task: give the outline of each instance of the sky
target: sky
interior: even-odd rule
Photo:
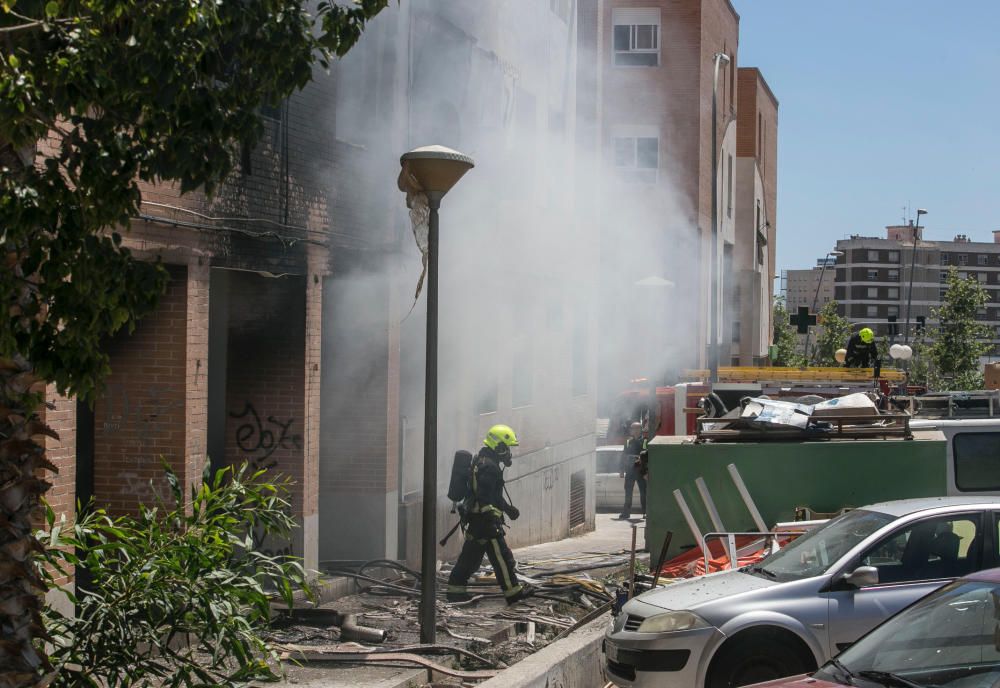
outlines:
[[[777,270],[810,267],[846,235],[884,236],[884,226],[901,223],[908,205],[912,219],[920,207],[929,212],[921,218],[925,238],[947,240],[962,232],[975,241],[992,241],[992,232],[1000,223],[1000,0],[732,0],[740,16],[739,66],[758,66],[780,102],[778,135]]]

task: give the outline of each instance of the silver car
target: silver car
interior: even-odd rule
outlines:
[[[753,566],[682,581],[641,595],[626,603],[605,635],[604,646],[606,678],[621,687],[727,688],[812,671],[892,614],[956,577],[1000,565],[1000,497],[939,497],[886,502],[851,511],[808,533]]]

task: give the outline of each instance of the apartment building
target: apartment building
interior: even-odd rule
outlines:
[[[589,110],[580,109],[580,129],[589,133],[610,195],[602,196],[595,211],[601,222],[600,401],[602,406],[631,379],[640,377],[666,383],[681,369],[707,366],[712,322],[712,290],[717,290],[716,330],[720,363],[753,362],[765,355],[771,338],[770,312],[776,220],[776,176],[777,100],[758,70],[738,68],[739,17],[729,0],[580,0],[581,61],[593,50],[596,96]],[[712,192],[713,155],[716,163],[718,235],[713,269]],[[730,58],[719,69],[716,121],[712,121],[713,79],[717,52]],[[642,349],[631,356],[622,356],[616,333],[626,333]]]
[[[762,365],[766,363],[773,330],[772,309],[777,228],[777,151],[778,101],[758,68],[742,68],[738,69],[737,149],[734,171],[732,157],[725,160],[728,177],[723,203],[727,217],[735,213],[736,217],[731,287],[727,295],[728,308],[724,320],[728,325],[723,339],[730,342],[730,362],[734,365]]]
[[[799,307],[807,307],[812,311],[814,307],[814,299],[816,312],[822,309],[824,305],[834,300],[836,276],[836,257],[817,259],[817,266],[807,269],[790,269],[785,271],[785,279],[784,292],[786,308],[792,313]]]
[[[291,542],[266,543],[273,551],[300,555],[309,569],[329,560],[406,558],[415,563],[420,544],[425,298],[413,295],[422,269],[402,194],[396,188],[400,154],[419,145],[443,144],[472,154],[477,166],[443,202],[441,213],[439,440],[439,529],[443,534],[454,522],[445,494],[453,452],[478,447],[488,426],[501,421],[516,427],[522,443],[506,483],[523,516],[511,533],[512,545],[547,541],[592,528],[596,369],[592,276],[597,270],[597,240],[575,214],[572,145],[575,138],[576,34],[572,2],[413,0],[380,13],[350,55],[265,116],[265,137],[212,198],[152,183],[143,187],[142,217],[133,223],[124,241],[138,258],[163,261],[172,279],[159,307],[128,334],[107,343],[112,373],[93,408],[49,391],[46,419],[61,435],[45,442],[58,468],[49,497],[57,513],[73,519],[76,501],[92,499],[113,513],[129,512],[167,493],[160,460],[166,460],[186,485],[199,481],[206,463],[219,468],[244,461],[292,479],[291,504],[300,526]],[[461,540],[454,537],[442,557],[453,555]],[[572,261],[560,260],[576,242]]]
[[[887,226],[885,238],[855,235],[837,242],[837,249],[845,254],[837,258],[835,294],[841,313],[857,327],[871,326],[879,336],[891,336],[894,329],[898,337],[904,336],[909,301],[910,340],[917,336],[921,321],[927,325],[937,325],[933,310],[939,307],[947,289],[946,284],[949,267],[956,266],[962,278],[974,277],[987,289],[992,299],[978,314],[979,319],[995,331],[1000,327],[1000,231],[993,231],[993,242],[978,242],[963,234],[957,234],[952,241],[928,241],[919,236],[923,232],[911,225]],[[1000,353],[1000,335],[990,340],[994,353]]]

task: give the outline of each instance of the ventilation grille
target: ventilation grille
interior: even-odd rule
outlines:
[[[633,615],[627,615],[625,623],[623,629],[626,631],[635,632],[639,629],[644,619],[641,617]]]
[[[569,519],[569,525],[571,529],[583,525],[586,521],[586,482],[585,471],[580,470],[570,475],[570,496]]]

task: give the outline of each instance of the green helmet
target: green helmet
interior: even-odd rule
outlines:
[[[872,329],[865,327],[860,330],[859,335],[862,342],[866,344],[870,344],[874,339],[874,333]]]
[[[488,431],[484,439],[484,445],[492,450],[496,450],[501,443],[507,447],[518,446],[516,434],[512,428],[503,424],[498,424],[491,427]]]

